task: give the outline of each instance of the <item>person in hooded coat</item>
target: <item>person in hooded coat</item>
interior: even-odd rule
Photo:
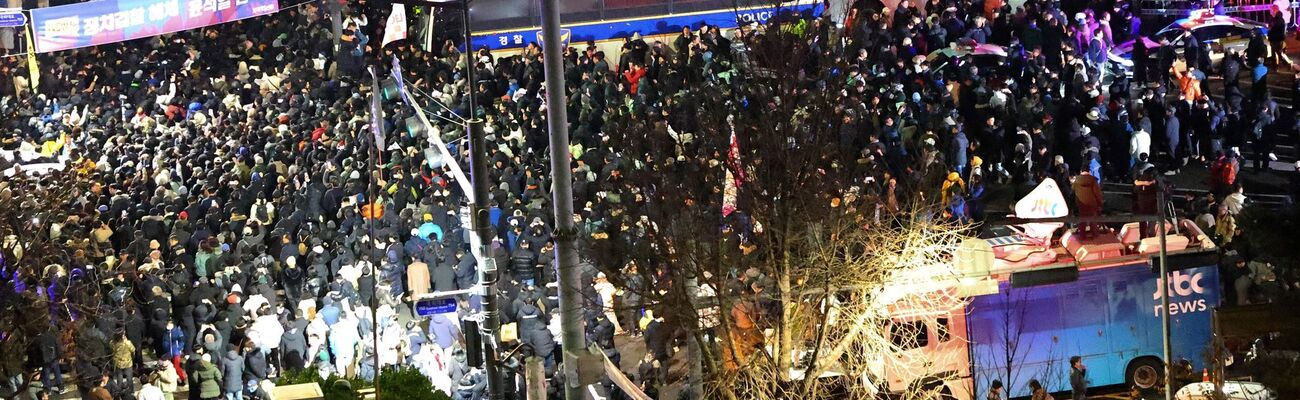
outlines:
[[[284,327],[284,333],[281,339],[280,348],[280,357],[286,371],[297,371],[304,368],[307,357],[307,343],[306,332],[308,324],[306,320],[296,313],[297,317],[287,323]]]
[[[455,280],[458,289],[467,289],[477,284],[478,279],[477,274],[476,262],[473,256],[464,252],[463,250],[457,250],[457,261],[454,268]]]
[[[226,399],[242,399],[243,390],[245,362],[245,358],[239,354],[236,350],[230,349],[220,358],[220,369],[223,379],[223,383],[222,388],[226,394]]]
[[[245,366],[243,378],[244,381],[261,381],[267,378],[270,372],[269,366],[266,355],[268,350],[255,347],[251,347],[245,346],[245,351],[244,356]]]
[[[537,356],[543,358],[545,368],[549,371],[555,369],[555,351],[557,347],[554,336],[545,326],[539,326],[526,330],[520,328],[520,333],[521,340],[531,346]]]
[[[428,329],[430,338],[441,348],[445,349],[450,348],[460,339],[460,326],[458,322],[450,318],[445,314],[436,314],[430,317]]]
[[[197,398],[204,400],[218,399],[223,394],[223,376],[220,370],[212,363],[210,354],[202,354],[199,358],[191,375],[191,380],[190,391],[197,394]]]

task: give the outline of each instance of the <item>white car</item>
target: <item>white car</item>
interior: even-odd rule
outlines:
[[[1225,381],[1223,385],[1223,391],[1226,396],[1225,400],[1278,400],[1277,393],[1257,382]],[[1176,392],[1174,399],[1179,400],[1215,400],[1213,382],[1197,382],[1185,386]]]
[[[1142,37],[1116,45],[1109,54],[1110,61],[1114,67],[1124,70],[1127,76],[1132,75],[1132,53],[1136,40],[1143,40],[1147,47],[1148,57],[1154,61],[1158,58],[1159,46],[1164,42],[1173,47],[1176,53],[1182,54],[1188,40],[1194,39],[1206,44],[1211,64],[1216,66],[1229,50],[1244,54],[1255,31],[1262,35],[1267,35],[1267,26],[1254,21],[1223,15],[1215,15],[1207,10],[1193,11],[1190,17],[1178,20],[1149,37]]]

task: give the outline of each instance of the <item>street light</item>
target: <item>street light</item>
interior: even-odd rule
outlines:
[[[482,322],[479,326],[483,337],[482,353],[487,377],[488,399],[499,400],[503,398],[503,385],[498,356],[499,340],[496,333],[500,325],[497,302],[497,267],[491,259],[488,247],[493,237],[489,220],[487,158],[483,120],[476,118],[477,106],[475,102],[475,83],[472,61],[473,46],[470,19],[469,0],[406,0],[401,2],[424,5],[436,8],[460,8],[462,17],[462,26],[465,37],[464,71],[467,88],[466,92],[468,109],[465,118],[470,154],[470,174],[467,178],[457,165],[452,165],[453,174],[458,181],[471,183],[470,189],[466,194],[470,201],[471,230],[475,233],[471,238],[471,250],[477,262],[478,278],[482,293]],[[422,109],[413,103],[404,86],[398,81],[403,97],[414,110],[431,135],[434,131]],[[441,150],[445,153],[445,144]]]

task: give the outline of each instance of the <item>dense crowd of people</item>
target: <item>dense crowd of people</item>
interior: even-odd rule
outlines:
[[[44,193],[74,180],[92,183],[66,200],[67,218],[39,234],[68,242],[69,254],[34,275],[22,276],[4,263],[4,296],[32,292],[49,305],[52,328],[32,340],[25,359],[3,360],[6,385],[26,398],[58,397],[70,371],[83,398],[170,399],[183,386],[191,399],[260,397],[269,380],[294,370],[374,379],[374,366],[412,365],[455,399],[477,399],[484,391],[484,372],[470,361],[461,319],[478,307],[478,298],[462,300],[460,313],[413,319],[410,303],[424,293],[471,288],[479,279],[469,246],[464,194],[439,158],[425,156],[426,134],[448,138],[454,155],[465,152],[460,121],[470,114],[485,116],[491,167],[492,255],[502,269],[503,322],[516,324],[517,336],[553,375],[559,358],[555,257],[540,49],[535,44],[512,56],[474,50],[472,71],[465,71],[458,38],[440,37],[432,50],[404,41],[380,47],[386,10],[354,3],[341,12],[342,36],[333,36],[329,11],[311,3],[242,22],[129,42],[42,55],[39,87],[34,90],[25,61],[13,56],[0,63],[1,169],[13,168],[0,188],[6,199]],[[1157,180],[1200,162],[1211,170],[1210,192],[1183,209],[1225,244],[1241,234],[1232,221],[1245,204],[1240,157],[1266,166],[1274,142],[1294,138],[1296,118],[1271,98],[1266,82],[1281,69],[1265,45],[1286,28],[1255,39],[1248,51],[1212,65],[1203,44],[1136,51],[1133,78],[1111,69],[1107,55],[1114,45],[1135,37],[1138,24],[1123,2],[1026,1],[1018,10],[983,2],[935,0],[916,6],[905,0],[892,9],[872,1],[855,1],[843,22],[825,14],[774,18],[844,71],[825,75],[810,61],[805,79],[844,79],[857,89],[844,92],[839,139],[844,154],[870,165],[857,179],[881,197],[880,209],[888,213],[928,192],[953,219],[982,221],[991,185],[1010,185],[1018,197],[1048,177],[1058,182],[1080,216],[1102,213],[1101,181],[1135,182],[1134,212],[1153,213]],[[688,26],[671,41],[630,37],[616,57],[590,43],[565,49],[578,225],[585,240],[629,239],[644,229],[644,219],[623,213],[619,203],[643,201],[635,194],[612,190],[638,162],[601,131],[610,118],[655,118],[675,134],[698,130],[696,117],[672,100],[688,88],[730,85],[750,60],[749,48],[763,30]],[[629,265],[629,279],[612,279],[586,265],[587,339],[619,363],[615,335],[643,336],[648,351],[633,376],[646,392],[658,393],[679,333],[640,294],[663,283]],[[430,129],[406,125],[411,112],[398,102],[384,104],[385,149],[371,152],[368,66],[385,67],[395,55],[421,100],[443,105]],[[1006,65],[983,65],[967,58],[940,68],[921,56],[957,43],[1005,45]],[[764,270],[734,270],[728,291],[764,292]],[[99,297],[95,311],[58,307],[86,293]],[[1225,77],[1223,92],[1210,97],[1207,74]],[[1260,267],[1249,267],[1254,284],[1278,279]],[[748,255],[750,232],[727,226]],[[1244,69],[1254,76],[1247,94],[1236,83]],[[23,167],[59,164],[40,174]],[[471,95],[481,108],[468,110]]]

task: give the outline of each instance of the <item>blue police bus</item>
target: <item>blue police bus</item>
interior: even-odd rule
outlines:
[[[804,0],[776,2],[768,1],[678,0],[566,0],[561,3],[562,37],[570,44],[593,42],[597,45],[621,45],[624,39],[638,34],[648,42],[658,39],[670,44],[685,26],[695,30],[704,25],[725,29],[732,29],[743,23],[762,22],[794,13],[805,16],[820,14],[824,7],[821,0]],[[487,47],[492,50],[517,50],[540,41],[540,10],[536,1],[502,0],[476,0],[471,5],[472,25],[475,31],[473,42],[475,48]]]

